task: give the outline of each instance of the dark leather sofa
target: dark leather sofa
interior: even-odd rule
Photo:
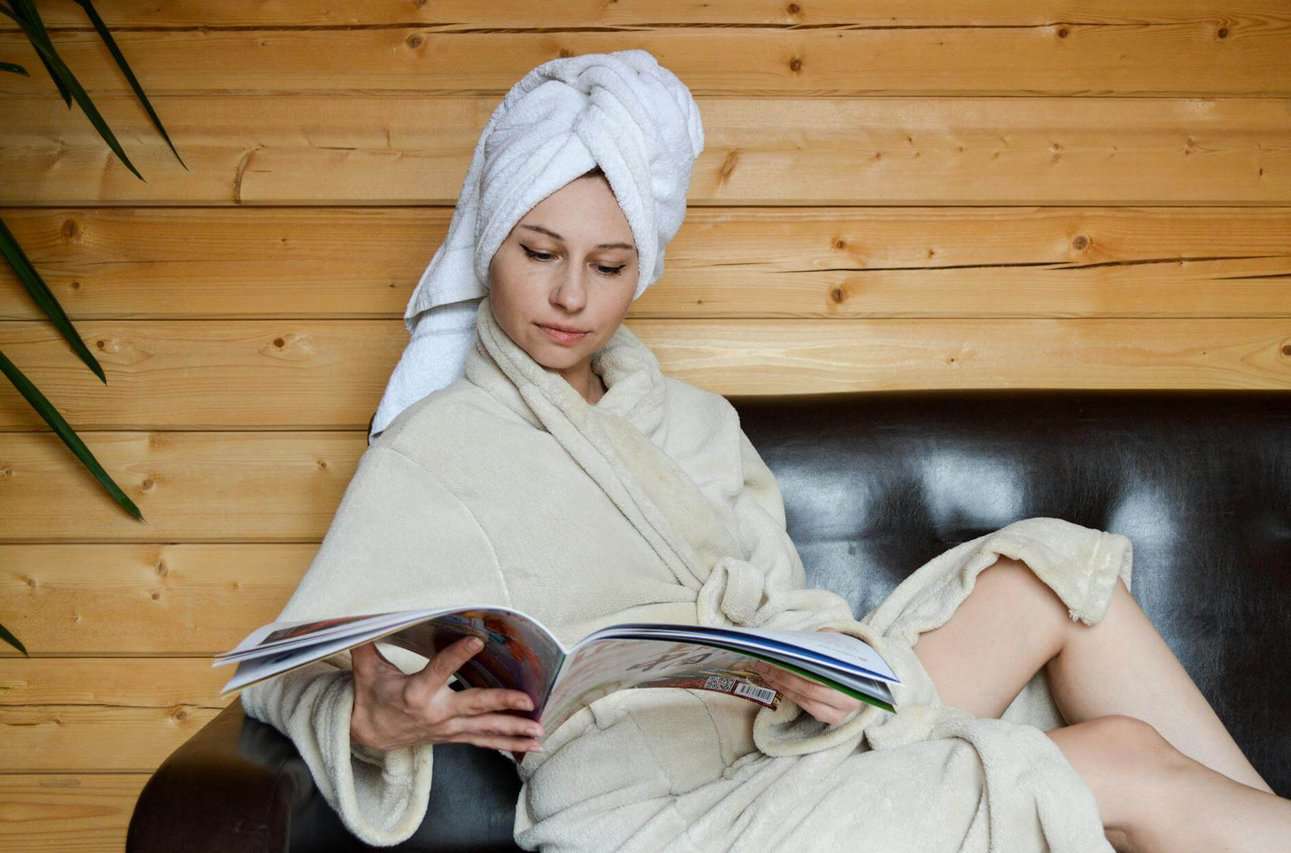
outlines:
[[[1093,391],[1017,390],[860,393],[786,398],[733,398],[746,431],[779,479],[786,503],[789,530],[801,553],[812,585],[828,586],[850,599],[857,614],[868,613],[900,580],[934,555],[1023,517],[1051,516],[1129,536],[1134,548],[1134,594],[1256,767],[1278,794],[1291,795],[1291,586],[1291,391]],[[128,851],[342,851],[371,849],[352,837],[313,786],[310,773],[287,739],[244,714],[236,701],[161,765],[139,797],[128,832]],[[418,832],[396,850],[514,850],[511,833],[518,781],[509,762],[496,753],[460,743],[437,746],[429,813]]]

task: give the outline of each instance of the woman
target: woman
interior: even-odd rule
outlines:
[[[246,710],[292,736],[325,796],[355,833],[373,844],[395,844],[418,828],[428,799],[434,743],[453,742],[524,752],[515,839],[527,849],[831,849],[863,837],[867,847],[929,850],[1090,850],[1271,849],[1291,832],[1291,805],[1269,791],[1128,594],[1129,540],[1054,519],[1026,519],[949,551],[917,570],[873,613],[858,622],[834,593],[803,588],[804,569],[786,533],[780,492],[723,398],[663,375],[649,350],[621,323],[631,303],[662,270],[662,249],[681,217],[648,228],[626,161],[602,150],[602,166],[534,189],[536,204],[497,182],[495,198],[518,206],[503,215],[467,191],[486,183],[489,141],[512,128],[502,116],[523,86],[512,90],[482,135],[450,233],[428,273],[451,266],[456,246],[488,294],[473,304],[471,346],[464,351],[461,376],[400,410],[364,455],[314,561],[280,619],[493,601],[532,612],[569,642],[609,622],[637,620],[838,630],[872,642],[900,675],[894,716],[775,669],[764,674],[788,699],[774,711],[713,691],[644,688],[609,694],[549,733],[513,712],[529,709],[527,695],[509,690],[450,690],[447,679],[477,650],[460,641],[428,661],[397,649],[356,648],[351,658],[298,670],[243,692]],[[606,70],[593,101],[609,116],[608,89],[629,100],[653,61],[638,51],[555,61]],[[606,138],[576,123],[585,154]],[[668,122],[668,115],[627,107],[623,115]],[[673,191],[687,164],[650,197]]]

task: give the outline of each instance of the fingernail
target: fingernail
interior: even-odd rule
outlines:
[[[482,640],[476,637],[472,637],[468,642],[468,647],[473,650],[478,650],[482,648],[484,644]]]

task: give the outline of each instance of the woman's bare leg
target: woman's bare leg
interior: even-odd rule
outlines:
[[[1178,750],[1218,772],[1261,791],[1270,791],[1131,595],[1118,580],[1105,618],[1093,627],[1071,621],[1060,598],[1021,561],[1003,558],[977,576],[975,587],[946,624],[919,637],[914,650],[931,675],[944,702],[983,717],[998,717],[1040,667],[1046,667],[1051,691],[1066,721],[1075,723],[1115,714],[1132,716],[1150,723]]]
[[[1047,732],[1094,793],[1109,841],[1120,851],[1267,851],[1283,849],[1291,833],[1291,802],[1232,780],[1181,753],[1145,721],[1125,716],[1104,716]]]

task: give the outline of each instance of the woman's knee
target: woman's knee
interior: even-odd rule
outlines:
[[[1180,752],[1148,722],[1129,715],[1107,715],[1047,732],[1093,791],[1106,827],[1128,832],[1151,820],[1151,804],[1162,802],[1161,795],[1169,791],[1183,774],[1191,771],[1196,763]]]
[[[992,590],[998,600],[1007,603],[1002,611],[1021,628],[1026,626],[1030,635],[1041,629],[1055,654],[1064,643],[1072,625],[1066,607],[1059,596],[1023,561],[1002,556],[978,575],[976,584]]]
[[[1187,767],[1192,761],[1181,753],[1150,723],[1134,716],[1113,713],[1078,724],[1086,728],[1086,737],[1096,741],[1118,767],[1129,768],[1129,772],[1168,774]]]

